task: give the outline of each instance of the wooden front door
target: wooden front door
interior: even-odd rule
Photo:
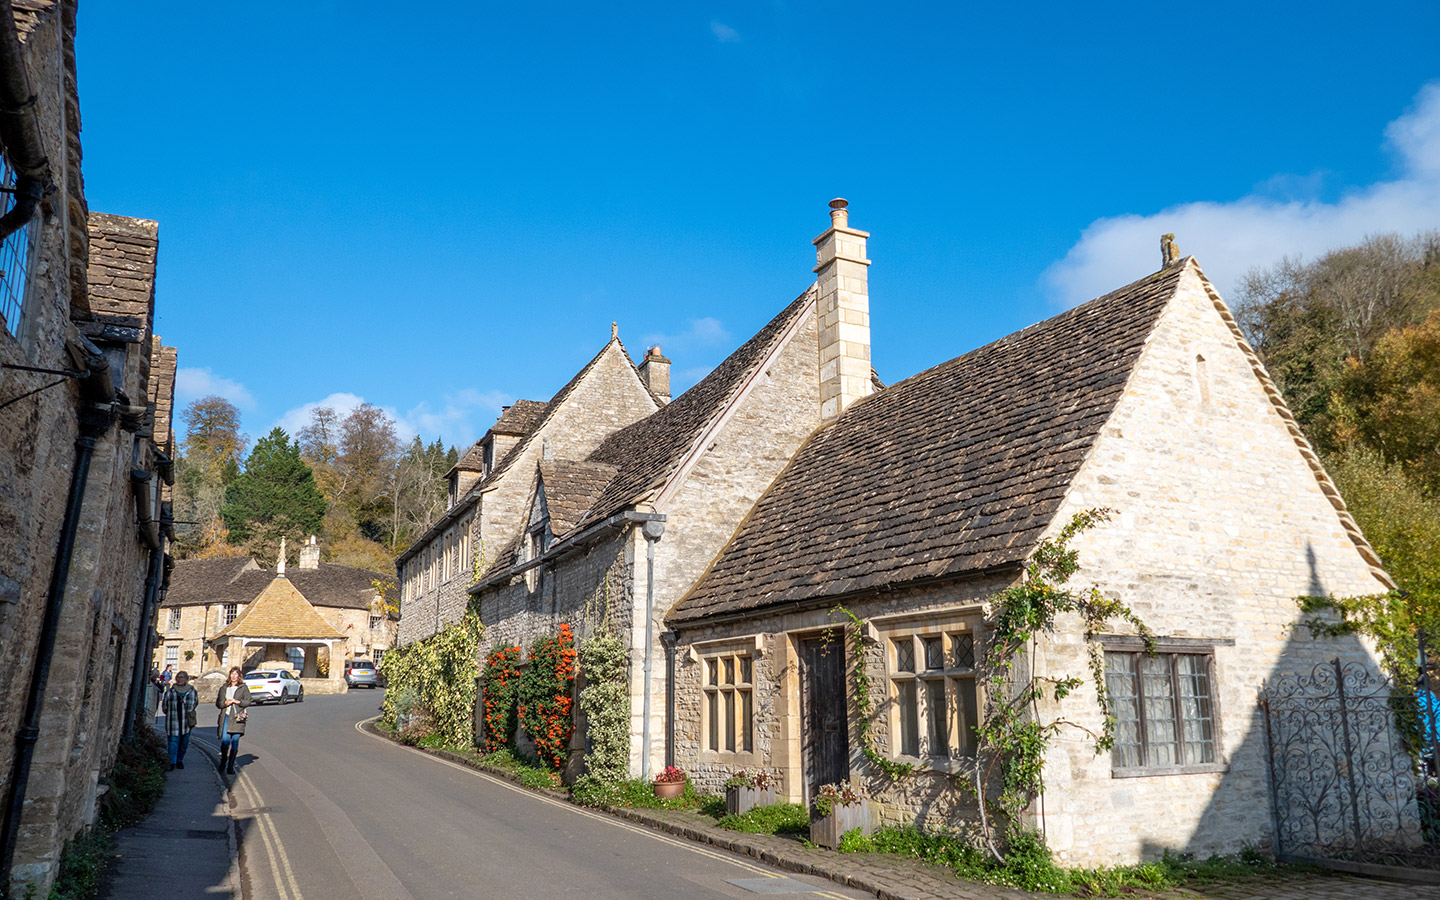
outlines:
[[[802,737],[807,804],[820,785],[848,781],[849,774],[848,714],[845,675],[845,645],[843,632],[837,628],[826,637],[805,638],[800,642]]]

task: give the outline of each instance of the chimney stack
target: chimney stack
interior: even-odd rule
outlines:
[[[1162,264],[1162,268],[1167,268],[1179,261],[1180,257],[1179,249],[1173,233],[1169,233],[1161,235]]]
[[[316,536],[311,535],[301,548],[299,554],[298,568],[302,570],[315,570],[319,568],[320,558],[320,550],[318,546]]]
[[[872,378],[867,268],[871,263],[866,257],[866,240],[870,234],[848,227],[848,201],[838,198],[830,202],[832,226],[811,242],[818,248],[816,266],[819,363],[818,372],[822,423],[833,421],[852,403],[871,394]]]
[[[648,349],[638,369],[641,377],[654,395],[665,405],[671,401],[670,382],[670,371],[671,361],[662,355],[660,346],[656,345]]]

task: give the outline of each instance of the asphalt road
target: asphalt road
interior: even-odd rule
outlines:
[[[234,813],[241,830],[241,860],[246,900],[433,900],[437,898],[744,898],[776,893],[796,897],[869,897],[820,879],[789,875],[754,861],[657,832],[532,793],[507,782],[361,732],[355,724],[376,714],[383,691],[355,691],[341,696],[311,696],[302,704],[252,709],[247,735],[242,740],[232,792]],[[214,745],[213,733],[196,732],[197,738]]]

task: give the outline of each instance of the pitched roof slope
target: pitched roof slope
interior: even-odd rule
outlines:
[[[549,514],[551,533],[564,534],[578,523],[616,473],[615,467],[595,462],[550,459],[541,461],[539,465],[540,477],[544,487],[544,497]]]
[[[705,576],[669,612],[671,622],[826,597],[935,577],[945,577],[1023,561],[1053,518],[1068,487],[1121,394],[1145,342],[1186,268],[1179,264],[898,383],[853,405],[835,423],[814,433],[759,502]]]
[[[288,578],[278,576],[273,578],[251,605],[229,625],[216,635],[217,638],[230,636],[287,639],[339,639],[345,636],[327,622]]]
[[[167,607],[214,603],[252,603],[276,577],[275,569],[261,569],[252,558],[185,560],[177,562],[163,606]],[[312,604],[322,607],[369,609],[375,595],[373,581],[391,579],[395,576],[363,569],[321,562],[316,570],[287,567],[287,576]]]
[[[619,471],[576,526],[609,516],[660,488],[708,426],[716,419],[798,319],[805,315],[814,301],[814,286],[810,287],[696,385],[649,416],[607,437],[587,460],[613,466]]]

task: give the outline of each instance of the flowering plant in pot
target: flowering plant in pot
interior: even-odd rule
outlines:
[[[769,772],[762,769],[752,770],[740,769],[732,774],[725,783],[725,799],[727,813],[733,815],[742,814],[755,806],[768,805],[776,803],[776,781]]]
[[[810,840],[820,846],[838,848],[841,837],[848,831],[859,829],[863,835],[870,835],[871,829],[869,799],[852,784],[827,784],[819,788],[812,802],[811,813]]]
[[[656,796],[661,799],[676,799],[683,794],[687,779],[686,773],[681,768],[674,766],[667,766],[655,775],[653,785]]]

